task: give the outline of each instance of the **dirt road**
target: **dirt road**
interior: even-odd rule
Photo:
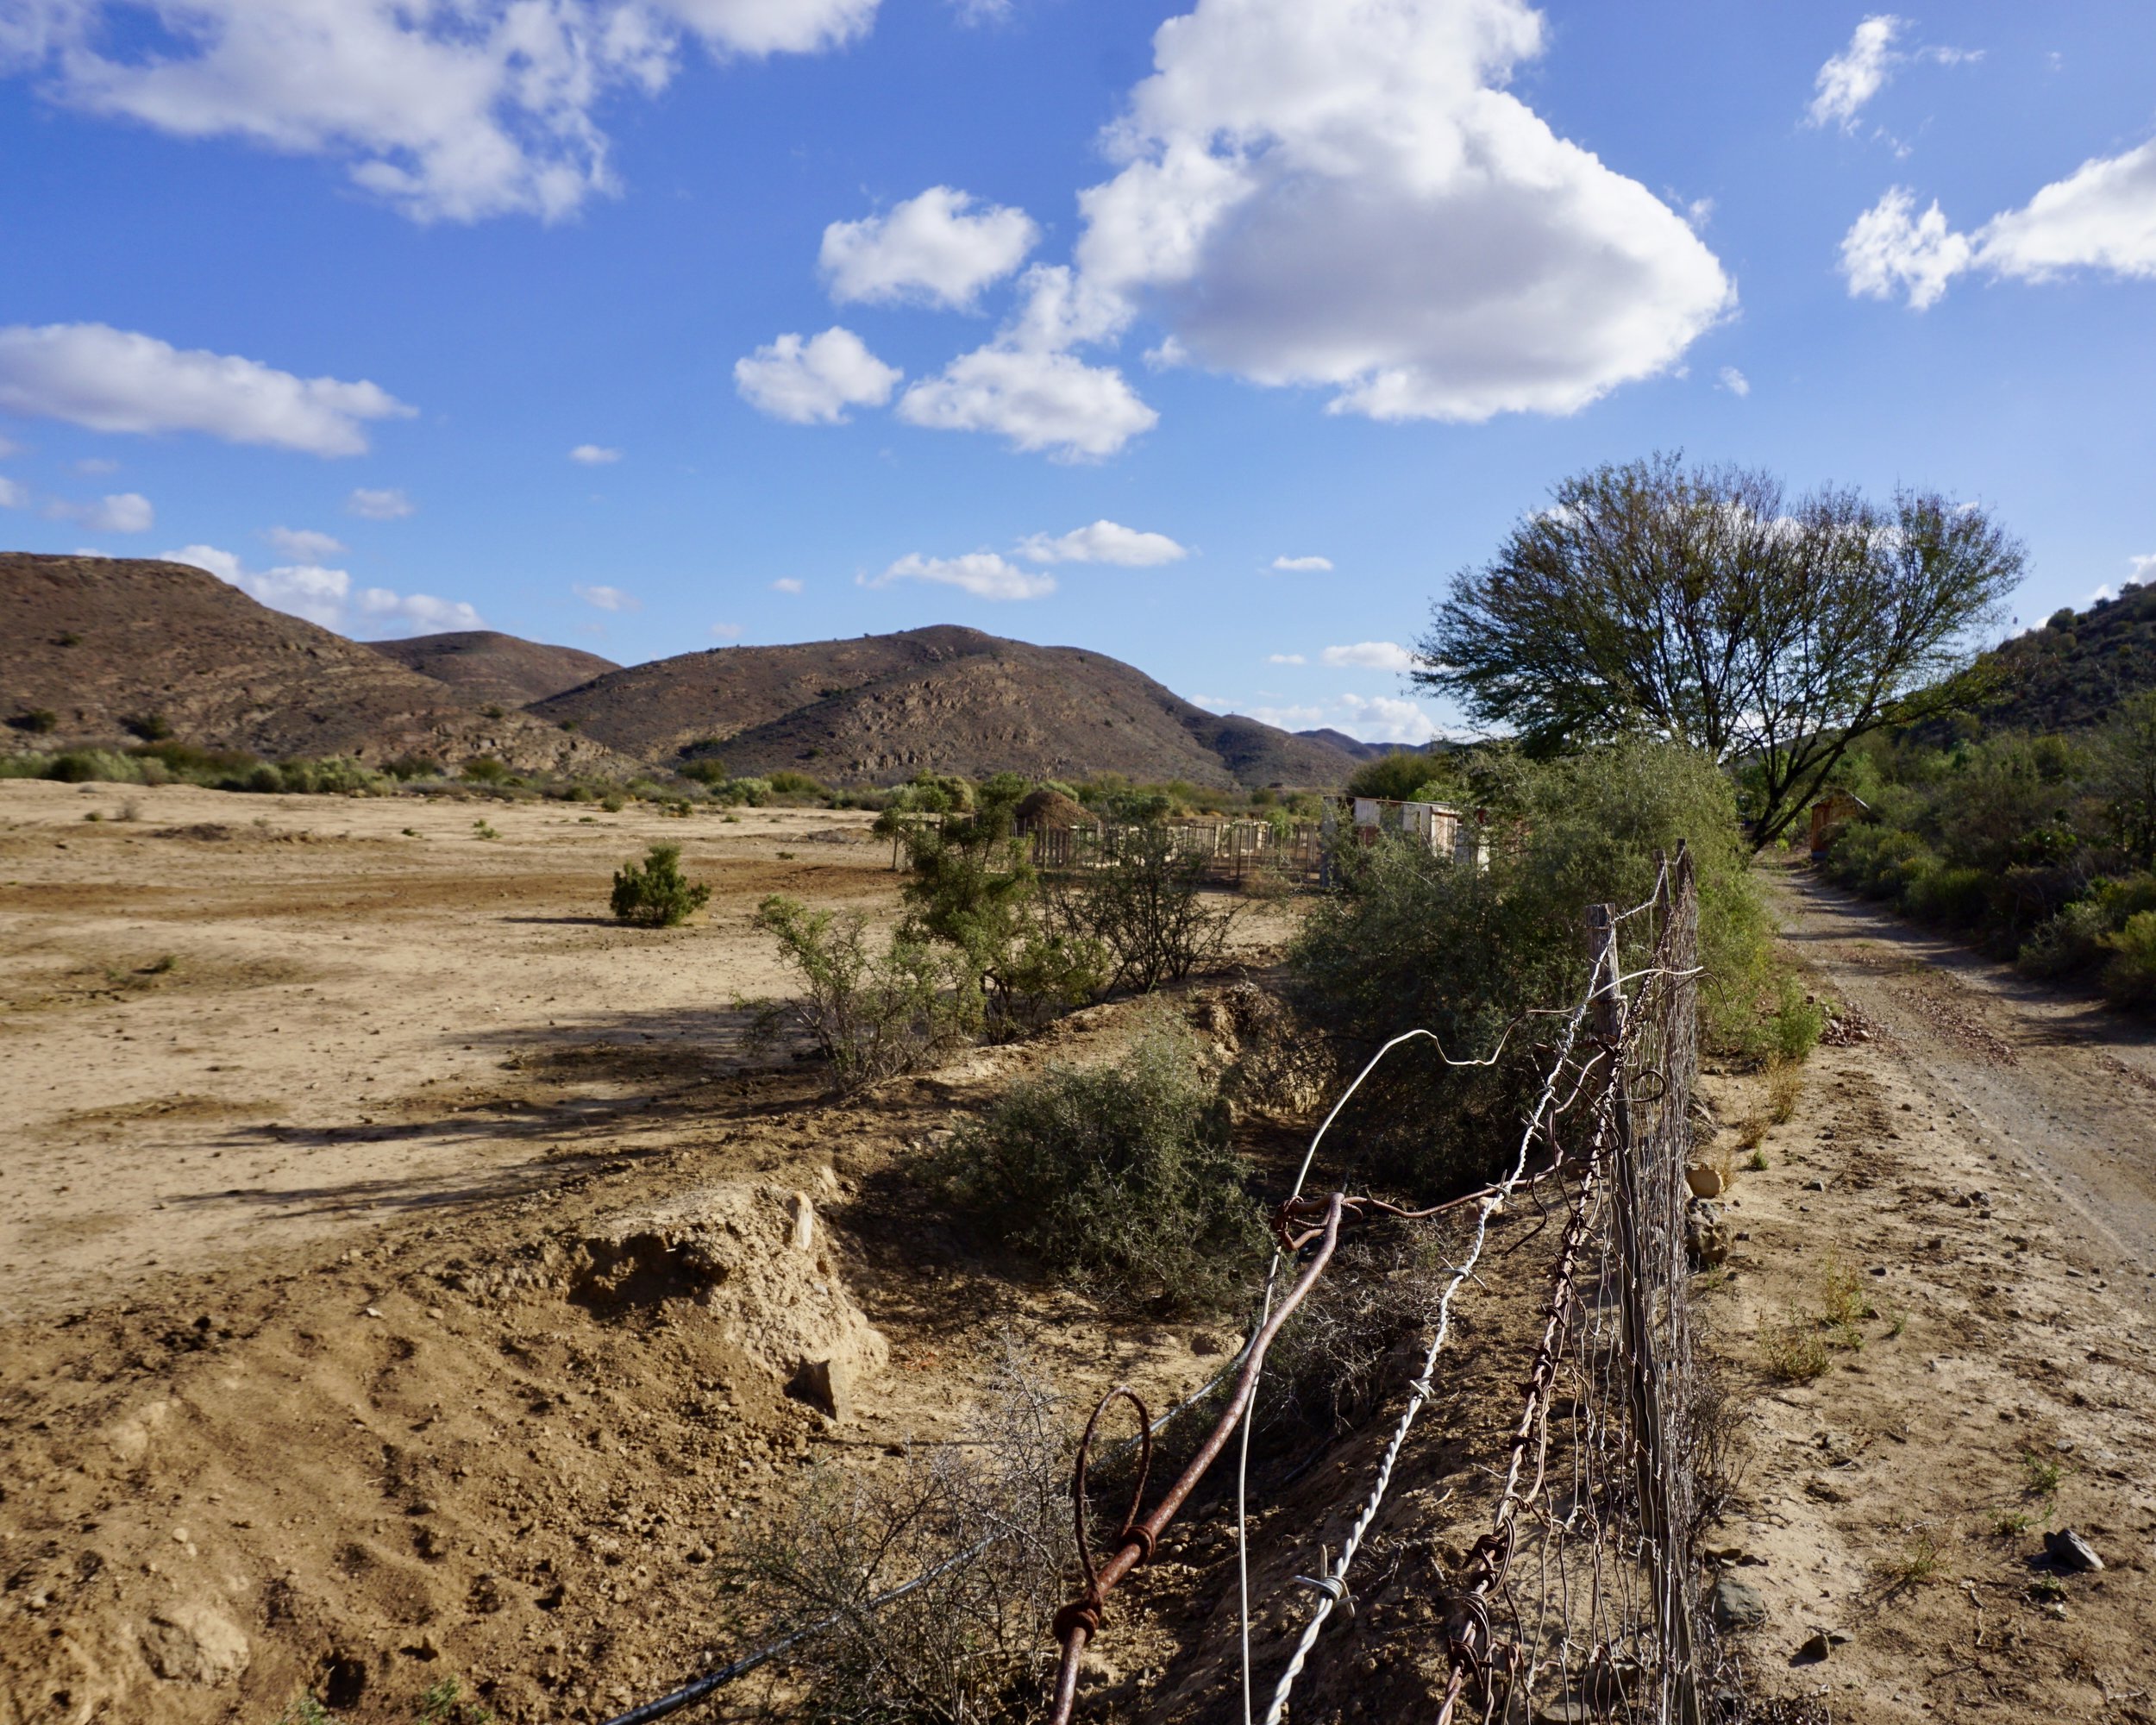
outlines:
[[[1844,1036],[1814,1056],[1795,1110],[1742,1157],[1732,1205],[1737,1243],[1726,1271],[1700,1278],[1714,1345],[1752,1412],[1739,1494],[1708,1542],[1764,1612],[1734,1643],[1763,1686],[1812,1700],[1839,1723],[1997,1717],[2149,1722],[2156,1707],[2156,1355],[2148,1328],[2156,1258],[2156,1038],[2090,1001],[2046,990],[1792,870],[1778,885],[1785,927],[1820,992],[1846,1008]],[[1731,1075],[1719,1081],[1726,1129],[1741,1139],[1760,1134],[1760,1082]],[[2048,1555],[2044,1535],[2071,1527],[2095,1546],[2106,1568],[2076,1575]],[[1776,1346],[1791,1337],[1826,1339],[1825,1353],[1795,1372]],[[1819,1629],[1850,1638],[1805,1652]]]
[[[2070,1238],[2122,1273],[2127,1290],[2156,1304],[2156,1028],[2107,1009],[2096,997],[2029,981],[1939,936],[1920,930],[1802,873],[1787,877],[1785,921],[1789,939],[1821,978],[1827,994],[1889,1031],[1902,1060],[1930,1101],[1978,1143],[2008,1160],[2018,1174],[2054,1189],[2074,1220]]]

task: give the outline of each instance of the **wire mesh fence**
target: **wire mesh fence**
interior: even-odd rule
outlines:
[[[1598,950],[1591,1059],[1603,1063],[1585,1164],[1570,1193],[1539,1337],[1490,1521],[1442,1603],[1450,1677],[1438,1720],[1557,1717],[1693,1724],[1728,1712],[1711,1625],[1702,1611],[1693,1559],[1712,1445],[1702,1422],[1710,1398],[1694,1359],[1688,1286],[1691,1096],[1696,1070],[1697,898],[1689,857],[1681,851],[1663,876],[1635,938],[1605,906],[1589,923]],[[1642,961],[1628,977],[1619,967],[1627,956]]]
[[[1437,1324],[1408,1397],[1337,1559],[1321,1553],[1317,1575],[1294,1578],[1309,1603],[1286,1660],[1250,1655],[1250,1602],[1243,1606],[1244,1719],[1274,1725],[1286,1716],[1298,1678],[1328,1658],[1319,1634],[1407,1452],[1417,1411],[1446,1379],[1445,1346],[1452,1301],[1473,1276],[1493,1214],[1530,1201],[1547,1212],[1548,1281],[1504,1422],[1482,1532],[1436,1590],[1437,1721],[1592,1720],[1701,1725],[1742,1712],[1699,1595],[1694,1555],[1702,1521],[1715,1505],[1714,1394],[1694,1352],[1689,1302],[1693,1090],[1698,1066],[1698,897],[1690,859],[1681,846],[1646,902],[1624,911],[1595,906],[1587,919],[1592,974],[1587,994],[1566,1010],[1507,1174],[1492,1186],[1417,1213],[1338,1191],[1323,1199],[1293,1194],[1275,1218],[1285,1259],[1298,1264],[1289,1308],[1320,1278],[1343,1226],[1456,1214],[1470,1225],[1470,1246],[1451,1270]],[[1124,1574],[1146,1562],[1183,1500],[1227,1445],[1258,1394],[1266,1345],[1288,1312],[1268,1302],[1269,1314],[1225,1372],[1238,1385],[1178,1477],[1148,1510],[1144,1465],[1112,1541],[1081,1561],[1083,1590],[1054,1615],[1054,1640],[1063,1643],[1052,1716],[1082,1714],[1079,1659],[1104,1624],[1103,1597]],[[805,1633],[826,1640],[843,1622],[867,1647],[888,1648],[887,1605],[942,1587],[982,1545],[893,1590],[881,1564],[854,1575],[849,1597]],[[797,1635],[625,1717],[643,1722],[704,1702],[722,1684],[801,1638]],[[1034,1614],[1054,1572],[1034,1565],[1024,1590]],[[1076,1488],[1083,1528],[1087,1444],[1081,1443]],[[1356,1085],[1395,1047],[1427,1032],[1408,1032],[1385,1045]],[[1321,1126],[1302,1166],[1307,1176],[1326,1131]]]

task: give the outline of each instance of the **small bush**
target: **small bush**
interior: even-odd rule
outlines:
[[[1988,871],[1971,866],[1938,864],[1916,869],[1903,889],[1902,903],[1919,919],[1958,930],[1971,929],[1984,921],[1988,908],[1993,876]]]
[[[1770,1060],[1766,1073],[1768,1099],[1767,1115],[1771,1124],[1785,1124],[1793,1115],[1802,1088],[1802,1070],[1798,1062],[1778,1060]]]
[[[2111,955],[2100,979],[2106,996],[2122,1004],[2140,1007],[2156,1007],[2156,911],[2142,911],[2130,917],[2120,931],[2106,938],[2103,944]]]
[[[1109,1298],[1175,1310],[1220,1310],[1234,1302],[1261,1261],[1265,1237],[1257,1207],[1242,1188],[1242,1164],[1229,1145],[1229,1115],[1215,1088],[1200,1078],[1188,1032],[1163,1025],[1145,1032],[1124,1061],[1093,1070],[1053,1069],[1044,1078],[1015,1085],[985,1116],[959,1129],[944,1154],[950,1185],[960,1202],[1031,1258]]]
[[[12,727],[27,733],[38,735],[49,734],[58,727],[58,714],[51,709],[32,708],[18,712],[9,722]]]
[[[441,776],[442,770],[442,763],[435,758],[415,753],[407,753],[384,762],[382,770],[388,776],[401,781]]]
[[[881,952],[870,950],[866,919],[859,913],[814,910],[777,894],[759,904],[756,925],[774,938],[807,988],[799,1000],[760,1002],[749,1038],[754,1045],[768,1046],[789,1027],[805,1034],[830,1066],[834,1088],[843,1094],[920,1067],[977,1033],[983,1018],[977,978],[953,955],[895,932]]]
[[[140,783],[140,768],[134,759],[100,750],[79,750],[63,752],[53,759],[47,775],[61,782],[76,784],[93,782]]]
[[[763,806],[770,801],[774,788],[768,781],[757,777],[731,778],[712,787],[713,798],[723,804],[732,806]]]
[[[729,775],[724,762],[716,756],[705,756],[687,761],[680,769],[682,776],[711,788],[724,784]]]
[[[460,769],[461,777],[471,782],[489,785],[499,785],[511,778],[511,769],[500,761],[489,756],[473,756],[466,760]]]
[[[1763,1323],[1758,1337],[1766,1371],[1777,1382],[1808,1383],[1826,1375],[1832,1364],[1826,1343],[1813,1320],[1792,1314],[1781,1321]]]
[[[824,1464],[781,1515],[765,1521],[724,1562],[725,1579],[756,1621],[742,1628],[743,1640],[768,1640],[797,1628],[838,1620],[802,1648],[800,1717],[826,1725],[1012,1725],[1039,1717],[1058,1649],[1041,1631],[1061,1603],[1072,1562],[1069,1418],[1049,1385],[1020,1359],[1007,1358],[954,1442],[907,1449],[898,1462],[849,1473]],[[928,1584],[873,1612],[870,1599],[924,1575]]]
[[[1807,993],[1795,977],[1785,973],[1777,979],[1778,1002],[1765,1027],[1765,1040],[1769,1060],[1797,1064],[1807,1059],[1816,1047],[1826,1026],[1827,1015],[1825,1007]]]
[[[1105,947],[1112,964],[1106,986],[1150,993],[1164,982],[1181,981],[1198,967],[1218,961],[1232,929],[1234,908],[1215,908],[1201,894],[1206,859],[1178,850],[1173,832],[1156,823],[1122,831],[1115,857],[1076,884],[1059,883],[1052,892],[1051,914],[1072,938]]]
[[[624,923],[649,928],[677,925],[705,904],[711,890],[706,884],[687,881],[680,870],[680,849],[676,845],[655,844],[649,847],[643,864],[626,863],[614,876],[610,906],[615,917]]]
[[[122,727],[142,742],[155,743],[170,739],[173,734],[172,725],[162,714],[154,712],[123,718]]]
[[[52,776],[53,756],[37,753],[27,753],[19,755],[0,756],[0,779],[45,779]]]
[[[480,840],[494,840],[500,837],[498,831],[492,826],[486,819],[480,819],[473,822],[474,837]]]
[[[822,782],[807,775],[787,769],[781,769],[768,774],[767,781],[770,790],[774,794],[820,796],[829,794]]]

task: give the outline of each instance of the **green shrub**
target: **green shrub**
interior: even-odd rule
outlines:
[[[766,782],[773,794],[820,796],[827,794],[826,787],[818,780],[807,775],[787,769],[780,769],[768,774]]]
[[[2135,1007],[2156,1007],[2156,911],[2140,911],[2128,919],[2120,931],[2106,937],[2103,944],[2111,954],[2102,975],[2102,986],[2107,996],[2122,1004]]]
[[[951,1189],[961,1205],[1025,1255],[1106,1297],[1169,1310],[1215,1311],[1232,1306],[1263,1261],[1265,1237],[1257,1207],[1242,1188],[1243,1164],[1229,1146],[1229,1115],[1216,1090],[1200,1077],[1191,1037],[1178,1027],[1159,1025],[1144,1033],[1127,1056],[1112,1065],[1089,1070],[1053,1069],[1044,1077],[1016,1085],[981,1118],[959,1129],[943,1156]]]
[[[500,761],[490,756],[473,756],[467,759],[461,767],[461,776],[468,781],[486,785],[498,785],[511,778],[511,769]]]
[[[1485,1056],[1521,1014],[1578,999],[1589,975],[1583,913],[1596,901],[1630,907],[1649,898],[1658,874],[1655,856],[1689,840],[1699,881],[1702,1028],[1714,1045],[1760,1054],[1760,999],[1771,994],[1771,927],[1749,869],[1730,781],[1706,756],[1674,746],[1629,742],[1542,765],[1505,750],[1478,751],[1472,797],[1494,814],[1497,836],[1487,869],[1463,865],[1398,836],[1342,853],[1342,887],[1312,912],[1288,955],[1290,994],[1305,1018],[1354,1061],[1409,1027],[1430,1029],[1455,1059]],[[1517,1037],[1494,1066],[1446,1067],[1426,1041],[1403,1046],[1357,1095],[1341,1121],[1366,1159],[1352,1177],[1391,1179],[1433,1199],[1452,1183],[1480,1178],[1511,1134],[1538,1072],[1528,1039]],[[1645,918],[1625,925],[1625,963],[1643,963]]]
[[[1349,776],[1345,788],[1350,796],[1397,800],[1421,800],[1418,794],[1426,786],[1450,780],[1444,756],[1417,750],[1397,750],[1363,762]]]
[[[627,863],[614,875],[610,907],[618,920],[641,926],[664,927],[677,925],[705,904],[711,890],[706,884],[689,882],[680,871],[680,850],[678,845],[655,844],[649,847],[643,864]]]
[[[286,788],[283,773],[278,766],[265,762],[249,770],[239,788],[255,793],[273,794],[280,793]]]
[[[382,771],[390,777],[400,781],[439,777],[442,772],[442,763],[435,758],[416,753],[406,753],[383,762]]]
[[[1934,862],[1915,869],[1902,894],[1903,906],[1918,919],[1962,931],[1977,927],[1985,918],[1993,876],[1980,868]]]
[[[680,769],[684,777],[711,787],[718,787],[726,781],[728,775],[724,761],[715,756],[705,756],[687,761]]]
[[[1883,824],[1859,823],[1849,826],[1834,843],[1828,855],[1827,870],[1830,877],[1868,897],[1900,900],[1913,879],[1926,869],[1937,867],[1937,861],[1920,837],[1908,831]]]
[[[1111,965],[1106,975],[1106,987],[1149,993],[1164,982],[1182,981],[1196,968],[1219,960],[1232,931],[1235,911],[1209,903],[1201,893],[1208,859],[1177,848],[1172,831],[1157,823],[1119,832],[1116,853],[1106,864],[1073,882],[1057,882],[1050,894],[1050,910],[1057,924],[1074,938],[1106,952]]]
[[[1771,1063],[1799,1064],[1813,1053],[1827,1026],[1827,1009],[1803,989],[1796,976],[1784,973],[1777,979],[1777,1004],[1764,1031],[1765,1054]]]
[[[57,712],[51,709],[30,708],[20,712],[8,721],[14,729],[30,734],[40,735],[50,734],[57,728],[59,720]]]
[[[154,712],[122,719],[122,727],[142,742],[155,743],[170,739],[172,736],[172,727],[162,714]]]
[[[768,1047],[788,1029],[805,1034],[830,1065],[834,1088],[843,1094],[924,1065],[978,1033],[983,1016],[977,980],[954,955],[895,932],[880,951],[871,950],[866,919],[857,912],[812,911],[797,901],[774,894],[760,903],[755,924],[778,941],[783,957],[799,974],[805,991],[797,1000],[755,1002],[751,1044]]]
[[[53,756],[38,753],[25,753],[16,755],[0,755],[0,779],[45,779],[53,776]]]
[[[767,780],[757,777],[743,777],[727,780],[713,787],[712,794],[715,800],[730,806],[763,806],[770,801],[773,786]]]
[[[134,759],[102,750],[75,750],[66,751],[53,758],[47,775],[61,782],[77,784],[91,782],[140,783],[140,769]]]

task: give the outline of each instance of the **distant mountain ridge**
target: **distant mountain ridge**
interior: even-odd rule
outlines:
[[[470,703],[520,708],[621,668],[617,663],[582,649],[538,643],[497,631],[474,630],[362,643],[405,668],[449,685]]]
[[[840,783],[893,784],[929,769],[977,775],[1012,769],[1038,778],[1075,778],[1108,771],[1152,782],[1178,780],[1208,787],[1337,785],[1354,762],[1344,751],[1239,716],[1215,714],[1189,703],[1123,662],[1081,649],[1036,646],[950,624],[889,634],[782,646],[724,648],[633,666],[533,706],[536,717],[574,722],[584,734],[655,762],[716,752],[736,774],[793,769]]]
[[[603,746],[515,711],[490,718],[447,685],[322,627],[266,606],[215,575],[189,565],[148,560],[0,553],[0,720],[9,724],[4,746],[123,745],[153,718],[182,742],[280,759],[348,756],[373,762],[411,753],[453,763],[475,755],[492,756],[518,769],[619,774],[633,768]]]
[[[715,754],[738,775],[794,769],[837,785],[893,784],[927,768],[980,776],[1010,769],[1039,779],[1077,779],[1103,773],[1210,787],[1334,787],[1373,747],[1343,738],[1294,735],[1252,718],[1205,711],[1121,661],[1082,649],[1035,646],[955,624],[791,645],[714,649],[621,668],[591,653],[483,630],[362,644],[266,606],[209,573],[181,563],[0,553],[0,749],[123,745],[152,718],[182,742],[281,758],[344,755],[374,762],[411,753],[451,763],[489,755],[516,768],[621,777]]]

